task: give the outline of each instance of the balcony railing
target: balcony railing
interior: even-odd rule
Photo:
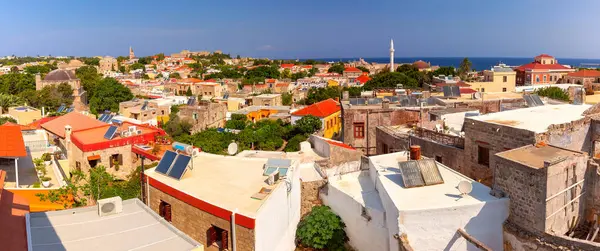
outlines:
[[[415,136],[437,142],[442,144],[464,149],[464,138],[457,136],[450,135],[423,128],[416,128],[415,131]]]

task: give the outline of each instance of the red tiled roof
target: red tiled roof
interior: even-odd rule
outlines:
[[[70,124],[72,132],[80,130],[93,128],[101,126],[108,125],[107,124],[96,119],[87,116],[77,112],[72,112],[65,115],[59,117],[48,122],[42,123],[41,126],[44,129],[62,138],[66,137],[65,136],[65,126]]]
[[[533,62],[528,64],[522,65],[516,68],[516,70],[522,71],[533,70],[570,70],[571,68],[566,67],[560,64],[554,63],[556,64],[542,64],[537,62]]]
[[[583,69],[581,70],[576,72],[570,73],[568,73],[568,76],[573,77],[589,77],[593,78],[600,77],[600,72],[599,70],[595,70]]]
[[[266,79],[266,81],[264,82],[269,83],[276,83],[276,79]]]
[[[0,222],[2,223],[2,227],[0,227],[0,242],[3,249],[18,251],[27,251],[27,236],[26,229],[25,214],[29,212],[29,204],[26,199],[13,193],[13,192],[3,189],[4,185],[4,180],[6,176],[6,172],[0,169]]]
[[[283,68],[291,68],[295,65],[293,64],[281,64],[280,67]]]
[[[314,67],[311,65],[305,65],[301,67],[307,69],[311,69]]]
[[[182,60],[193,61],[193,59],[188,57],[187,57]]]
[[[345,144],[342,142],[325,138],[321,137],[323,139],[328,143],[331,145],[332,145],[348,149],[355,150],[357,150],[356,149],[349,145]]]
[[[153,141],[156,135],[164,135],[164,131],[160,129],[144,125],[135,124],[128,122],[124,122],[119,128],[112,139],[103,138],[110,125],[106,124],[103,126],[72,132],[72,142],[80,149],[85,152],[98,150],[120,146],[138,144],[144,144],[148,142]],[[121,137],[120,132],[128,130],[130,126],[135,126],[136,130],[140,130],[141,134],[137,135],[133,135],[126,137]]]
[[[553,58],[553,56],[546,54],[541,54],[539,55],[535,57]]]
[[[179,81],[181,82],[196,83],[203,82],[205,81],[195,78],[185,78],[187,79],[183,79]]]
[[[340,111],[340,107],[338,103],[334,100],[332,98],[316,103],[294,112],[292,115],[297,116],[302,116],[311,115],[322,118],[326,117],[336,112]]]
[[[21,130],[34,130],[41,129],[41,124],[48,122],[57,118],[59,117],[45,117],[31,123],[27,125],[21,126]]]
[[[205,82],[216,82],[216,80],[214,79],[207,79],[209,80],[205,80]]]
[[[277,82],[276,87],[284,87],[289,86],[290,83],[289,83],[283,82],[285,83],[278,83]]]
[[[460,92],[460,94],[471,94],[476,92],[478,92],[470,88],[459,88]]]
[[[355,67],[346,67],[344,70],[344,72],[361,72],[363,71]]]
[[[26,157],[27,154],[20,126],[18,125],[13,125],[6,123],[0,127],[0,157]]]
[[[356,82],[357,80],[360,84],[364,84],[368,81],[372,79],[368,76],[369,75],[364,74],[362,75],[357,78],[356,77]]]

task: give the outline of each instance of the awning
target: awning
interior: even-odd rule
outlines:
[[[101,159],[101,156],[99,155],[91,155],[93,156],[88,156],[87,159],[88,161],[99,160]]]

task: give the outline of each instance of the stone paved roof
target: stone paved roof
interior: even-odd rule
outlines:
[[[77,78],[74,72],[69,70],[64,70],[58,69],[52,71],[45,76],[44,80],[47,81],[66,81],[77,80]]]

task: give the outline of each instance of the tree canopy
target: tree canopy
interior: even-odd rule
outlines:
[[[9,74],[0,75],[0,93],[16,95],[24,91],[29,90],[35,90],[35,79],[34,75],[30,74],[9,73]]]
[[[356,68],[360,69],[362,72],[370,73],[370,70],[367,68],[363,66],[357,66]]]
[[[296,234],[296,239],[304,246],[322,250],[344,250],[344,245],[348,238],[345,232],[345,225],[341,218],[337,215],[327,206],[315,206],[308,215],[299,222]]]
[[[569,101],[570,99],[568,94],[566,91],[559,87],[554,86],[552,87],[547,87],[538,89],[535,93],[541,96],[547,97],[553,99],[564,101]]]
[[[94,93],[89,102],[90,109],[92,113],[97,114],[102,112],[108,110],[115,112],[119,111],[119,103],[125,101],[130,100],[134,97],[130,89],[126,87],[113,78],[104,78],[98,85]]]
[[[302,133],[307,134],[311,134],[321,129],[322,125],[322,123],[320,119],[316,117],[311,115],[307,115],[296,121],[295,125],[297,129],[298,130]]]
[[[80,80],[81,85],[83,88],[87,93],[88,97],[92,97],[96,89],[96,87],[101,80],[102,76],[98,73],[96,68],[92,66],[84,66],[79,68],[75,71],[76,75]]]
[[[468,58],[464,58],[460,64],[460,65],[458,69],[458,73],[461,78],[466,79],[468,73],[471,72],[472,63],[471,62]]]
[[[332,64],[328,70],[329,73],[336,73],[343,74],[344,69],[345,71],[345,67],[344,63],[340,62],[338,62],[333,64]]]
[[[373,75],[372,79],[365,83],[363,87],[366,90],[371,90],[375,88],[395,88],[399,85],[401,85],[405,88],[416,88],[420,85],[417,80],[409,77],[403,73],[399,72],[384,72]]]
[[[337,87],[328,87],[324,88],[312,88],[308,91],[306,99],[302,102],[307,105],[308,105],[316,103],[330,98],[334,98],[332,99],[338,98],[341,96],[341,92],[339,88]]]
[[[456,76],[456,71],[454,67],[450,66],[443,66],[432,72],[433,77],[434,76],[438,76],[440,75],[449,76]]]

